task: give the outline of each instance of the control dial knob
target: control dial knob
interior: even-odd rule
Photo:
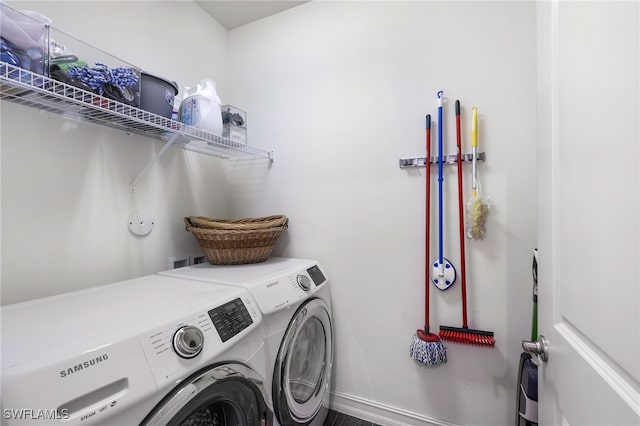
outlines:
[[[305,291],[309,291],[309,290],[311,286],[311,280],[305,275],[298,275],[296,279],[299,286]]]
[[[204,339],[204,335],[200,329],[191,325],[186,325],[176,331],[173,337],[173,345],[176,352],[180,357],[189,359],[197,356],[202,350]]]

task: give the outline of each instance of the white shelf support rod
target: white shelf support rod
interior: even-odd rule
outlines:
[[[174,133],[171,137],[160,150],[152,159],[137,177],[133,181],[130,186],[130,192],[135,192],[135,187],[138,182],[159,159],[166,151],[175,141],[179,135],[178,133]]]

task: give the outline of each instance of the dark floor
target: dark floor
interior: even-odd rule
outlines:
[[[380,425],[341,413],[331,410],[330,409],[328,415],[324,423],[324,426],[380,426]]]

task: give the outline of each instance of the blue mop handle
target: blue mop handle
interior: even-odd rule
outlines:
[[[439,265],[443,265],[443,106],[442,101],[443,95],[443,91],[439,91],[437,94],[438,118],[438,164],[439,204]]]

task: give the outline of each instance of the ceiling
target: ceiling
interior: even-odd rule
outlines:
[[[227,29],[232,29],[280,12],[304,3],[307,1],[271,1],[267,0],[261,1],[246,1],[242,0],[232,1],[201,0],[195,2],[202,7],[206,12]]]

